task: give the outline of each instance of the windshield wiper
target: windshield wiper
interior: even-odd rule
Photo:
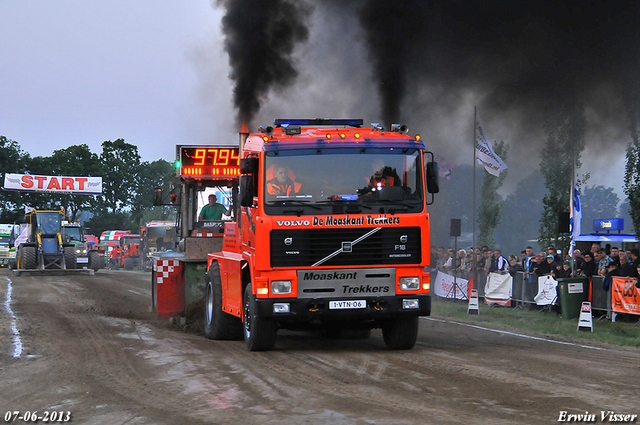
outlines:
[[[389,205],[389,204],[396,205],[401,205],[407,207],[412,208],[418,205],[422,201],[415,201],[412,203],[410,203],[406,201],[400,200],[379,199],[377,200],[372,200],[369,202],[374,203],[381,203]]]
[[[319,201],[315,204],[334,205],[359,206],[364,208],[371,209],[372,207],[366,204],[365,204],[358,200],[347,200],[341,199],[343,200],[329,200]]]
[[[282,206],[293,205],[308,206],[321,211],[321,207],[318,206],[310,203],[310,201],[298,200],[280,200],[278,201],[267,202],[267,205],[272,206]],[[282,211],[285,212],[291,212],[293,211]],[[298,210],[294,211],[293,212],[298,212],[296,211]]]

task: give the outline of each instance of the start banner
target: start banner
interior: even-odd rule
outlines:
[[[612,310],[617,313],[636,314],[636,315],[640,314],[640,291],[636,286],[636,278],[612,277]]]
[[[6,173],[4,181],[4,189],[16,191],[39,192],[78,194],[97,195],[102,194],[102,177],[77,177],[55,176],[36,175],[24,174],[16,174]]]

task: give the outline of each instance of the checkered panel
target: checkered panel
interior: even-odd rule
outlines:
[[[156,260],[156,284],[162,284],[165,278],[169,278],[171,274],[176,272],[180,264],[180,260]]]

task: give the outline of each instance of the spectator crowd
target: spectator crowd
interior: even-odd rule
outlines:
[[[526,281],[532,284],[537,282],[540,276],[551,275],[556,279],[581,276],[590,277],[595,275],[604,276],[604,289],[608,290],[612,277],[616,276],[637,278],[640,274],[640,251],[636,248],[623,251],[617,247],[612,247],[608,244],[604,249],[599,243],[592,243],[590,250],[581,251],[576,249],[570,254],[563,254],[551,244],[545,250],[536,254],[531,246],[526,247],[519,255],[504,256],[500,249],[491,249],[487,246],[465,250],[440,247],[436,249],[432,247],[431,267],[448,274],[467,279],[471,276],[474,270],[482,270],[485,274],[492,273],[509,273],[513,276],[519,271],[524,273]]]

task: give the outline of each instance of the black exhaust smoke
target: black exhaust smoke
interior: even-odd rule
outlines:
[[[421,31],[427,24],[426,9],[422,0],[369,0],[363,6],[360,12],[360,23],[366,34],[367,45],[373,68],[373,72],[381,99],[381,111],[383,125],[388,129],[392,123],[398,123],[400,119],[400,106],[406,92],[408,66],[411,67],[412,55],[416,55],[416,44],[421,38]]]
[[[250,125],[264,98],[272,88],[285,87],[293,83],[298,74],[293,63],[292,53],[297,44],[306,41],[308,37],[308,30],[305,24],[306,18],[311,12],[311,8],[302,0],[215,0],[215,4],[225,7],[226,13],[222,20],[222,28],[225,35],[225,49],[229,56],[229,62],[232,69],[230,77],[235,83],[233,98],[237,113],[238,124]]]

